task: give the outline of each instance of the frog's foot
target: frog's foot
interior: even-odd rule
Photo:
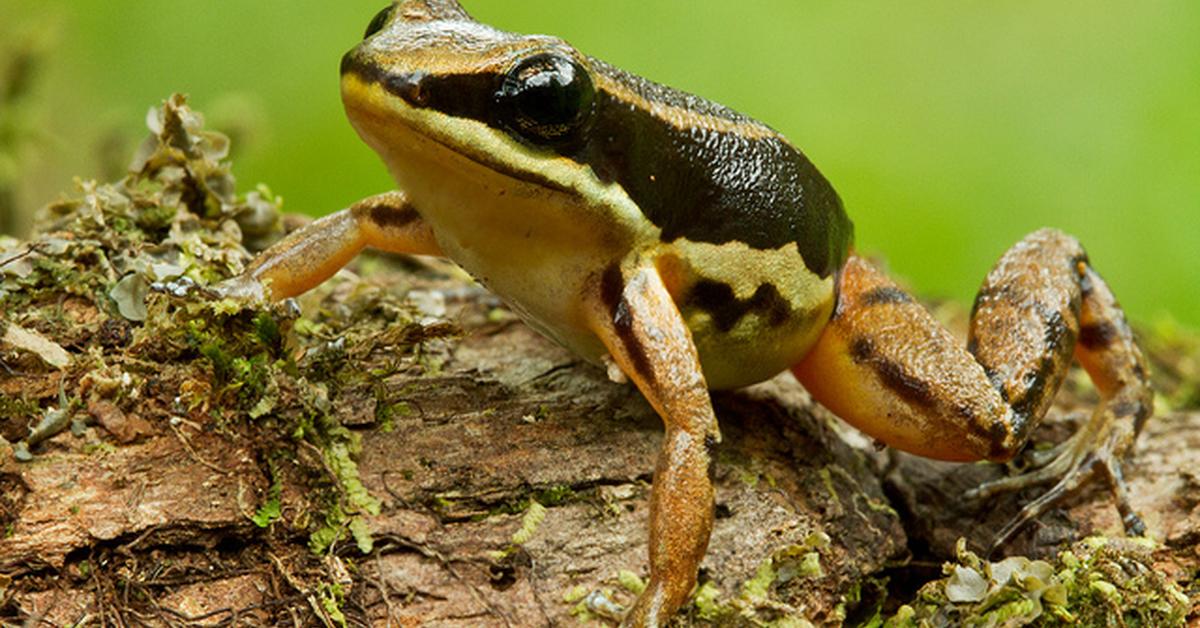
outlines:
[[[814,348],[792,371],[819,402],[869,435],[893,447],[935,459],[1008,461],[1019,453],[1053,401],[1074,356],[1086,370],[1101,395],[1100,405],[1075,435],[1056,448],[1029,456],[1032,467],[1025,473],[983,485],[969,494],[977,500],[1039,484],[1057,482],[1046,494],[1028,505],[997,539],[1002,542],[1075,489],[1103,473],[1112,488],[1128,531],[1136,533],[1143,527],[1129,505],[1120,466],[1153,408],[1144,359],[1109,288],[1092,268],[1081,246],[1072,238],[1050,229],[1032,234],[1010,249],[987,277],[975,303],[966,351],[924,308],[867,262],[852,255],[840,274],[837,308]]]
[[[208,291],[217,298],[227,298],[255,303],[266,301],[268,292],[262,282],[256,276],[246,273],[222,281],[209,287]]]
[[[991,546],[993,551],[1006,543],[1027,524],[1053,508],[1066,498],[1099,475],[1107,482],[1128,534],[1140,536],[1145,532],[1145,525],[1131,506],[1122,468],[1122,462],[1131,450],[1136,439],[1135,424],[1124,413],[1138,407],[1137,403],[1125,403],[1106,400],[1097,407],[1089,421],[1067,440],[1053,448],[1029,458],[1031,465],[1027,472],[985,483],[967,493],[965,498],[981,503],[995,496],[1053,482],[1054,486],[1028,504],[996,534]]]

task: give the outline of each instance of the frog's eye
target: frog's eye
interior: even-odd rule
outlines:
[[[364,39],[369,38],[382,30],[390,18],[394,5],[390,5],[380,11],[373,17],[366,30],[364,35]]]
[[[540,145],[552,145],[561,144],[574,138],[590,119],[595,98],[595,89],[589,73],[580,63],[568,56],[556,53],[542,53],[524,59],[505,75],[495,97],[500,122],[511,132],[528,141]]]

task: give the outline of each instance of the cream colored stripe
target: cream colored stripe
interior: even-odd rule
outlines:
[[[763,125],[754,121],[738,122],[715,116],[701,114],[696,111],[657,101],[650,100],[635,92],[619,81],[599,73],[593,73],[597,86],[619,100],[648,112],[661,121],[681,130],[702,129],[715,132],[732,134],[751,139],[781,138],[778,133]]]

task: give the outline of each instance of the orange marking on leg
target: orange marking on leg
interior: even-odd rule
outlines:
[[[840,417],[871,436],[891,446],[926,457],[958,461],[992,458],[996,440],[1004,440],[1007,409],[979,366],[929,314],[896,285],[862,259],[852,256],[842,271],[838,303],[835,313],[810,353],[792,371],[816,399]]]
[[[276,300],[299,295],[322,283],[347,264],[366,246],[397,253],[432,255],[441,255],[432,231],[401,192],[390,192],[365,199],[349,208],[319,219],[285,237],[256,258],[238,280],[242,285],[231,287],[231,292],[255,293],[247,285],[259,284],[266,287],[266,296]]]

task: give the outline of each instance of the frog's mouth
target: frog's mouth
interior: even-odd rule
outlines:
[[[358,131],[369,144],[376,145],[376,128],[384,130],[402,123],[408,132],[419,135],[483,167],[510,178],[556,192],[577,196],[579,192],[569,179],[577,179],[584,168],[593,179],[588,167],[545,150],[540,150],[515,140],[507,133],[489,123],[494,77],[487,74],[464,74],[434,75],[426,72],[390,73],[375,64],[361,60],[352,51],[342,58],[342,92],[347,114]],[[564,181],[562,177],[568,167],[575,172]],[[550,161],[555,167],[547,168]]]

